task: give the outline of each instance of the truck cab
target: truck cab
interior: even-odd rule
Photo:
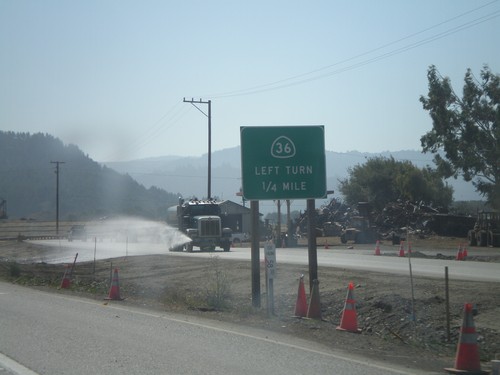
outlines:
[[[183,251],[192,252],[195,245],[203,251],[214,251],[217,247],[221,247],[225,251],[230,251],[231,243],[231,229],[222,227],[220,207],[217,201],[211,199],[205,200],[192,199],[188,201],[181,199],[175,209],[176,214],[172,215],[174,211],[173,207],[169,208],[169,212],[167,215],[167,223],[177,228],[191,239],[189,243],[171,248],[170,251]]]

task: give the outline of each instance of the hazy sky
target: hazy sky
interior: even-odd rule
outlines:
[[[420,137],[432,127],[428,113],[423,110],[418,97],[427,94],[427,69],[435,64],[442,75],[450,77],[457,91],[461,92],[466,69],[471,68],[477,77],[485,63],[496,73],[500,73],[500,1],[443,0],[277,1],[106,1],[0,0],[0,130],[48,133],[79,147],[96,161],[117,161],[165,155],[201,155],[207,152],[207,118],[182,97],[212,100],[212,151],[239,145],[241,125],[325,125],[326,150],[341,152],[351,150],[370,152],[420,149]]]

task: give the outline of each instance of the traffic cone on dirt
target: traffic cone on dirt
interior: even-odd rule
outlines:
[[[375,253],[374,255],[378,256],[381,255],[380,248],[380,242],[378,239],[376,242]]]
[[[313,279],[313,285],[310,298],[310,301],[307,313],[307,318],[313,319],[317,319],[322,320],[321,313],[320,299],[319,292],[319,282],[316,278],[314,281]]]
[[[459,261],[463,260],[463,256],[462,247],[460,243],[458,250],[457,251],[457,252],[455,260]]]
[[[407,252],[409,256],[412,252],[412,247],[410,242],[408,242],[408,250]]]
[[[299,282],[298,290],[298,294],[296,302],[294,316],[297,317],[306,317],[307,315],[308,310],[307,299],[305,291],[304,282],[304,275],[301,275]]]
[[[351,332],[355,333],[359,333],[362,331],[358,329],[357,320],[357,315],[356,310],[353,289],[354,291],[354,286],[352,282],[348,286],[348,290],[344,308],[342,315],[340,326],[336,328],[338,330]]]
[[[68,264],[67,266],[66,264],[66,268],[64,273],[63,278],[61,282],[60,289],[62,289],[69,288],[71,285],[70,273]]]
[[[111,286],[110,289],[109,294],[107,298],[104,299],[108,300],[124,300],[120,296],[119,279],[118,274],[118,270],[119,269],[115,268],[113,273]]]
[[[466,260],[466,258],[468,255],[467,247],[464,244],[462,252],[462,256],[463,260]]]
[[[489,372],[481,371],[480,359],[477,341],[477,336],[473,319],[473,308],[472,304],[468,303],[464,307],[464,316],[459,338],[454,368],[445,368],[445,371],[455,374],[486,374]]]
[[[399,253],[399,257],[405,257],[404,242],[405,241],[401,241],[400,246]]]

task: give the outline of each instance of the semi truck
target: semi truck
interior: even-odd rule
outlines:
[[[167,213],[167,222],[170,226],[175,227],[190,238],[190,242],[180,245],[170,247],[169,251],[181,251],[192,252],[194,247],[199,247],[201,251],[214,251],[218,246],[226,252],[230,251],[231,245],[231,236],[232,232],[230,228],[223,228],[222,223],[220,205],[216,200],[210,199],[205,200],[191,199],[186,201],[180,197],[178,205],[168,208]]]

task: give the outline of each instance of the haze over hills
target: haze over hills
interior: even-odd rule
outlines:
[[[154,187],[146,188],[129,176],[121,174],[94,161],[74,145],[65,145],[59,140],[47,134],[35,134],[7,132],[0,132],[0,201],[7,201],[7,214],[10,219],[29,218],[40,220],[54,220],[56,210],[56,177],[58,177],[60,220],[84,220],[119,215],[128,215],[145,217],[155,219],[164,219],[167,207],[176,204],[178,196]],[[60,172],[55,174],[57,166]]]
[[[59,140],[47,134],[0,132],[0,158],[3,162],[0,168],[0,201],[6,200],[9,218],[21,218],[52,219],[55,213],[56,189],[55,161],[61,161],[60,198],[60,216],[62,220],[73,219],[96,218],[119,214],[135,215],[161,219],[165,216],[166,208],[176,204],[178,196],[203,198],[207,196],[207,154],[200,157],[183,157],[171,156],[102,164],[96,162],[74,145],[65,145]],[[367,159],[376,156],[392,157],[397,160],[408,160],[418,167],[432,165],[432,156],[415,151],[404,151],[376,154],[353,151],[345,153],[326,151],[327,185],[328,190],[338,190],[338,181],[347,177],[349,168],[359,164],[364,164]],[[235,194],[241,189],[240,146],[212,153],[212,196],[241,203],[242,199]],[[455,189],[454,200],[481,200],[471,184],[452,179],[448,181]],[[274,201],[260,201],[260,213],[265,214],[277,211]],[[304,210],[306,203],[304,199],[292,202],[292,210]],[[317,207],[329,201],[321,199],[316,202]],[[332,197],[342,198],[337,192]]]
[[[207,197],[207,153],[200,157],[183,157],[169,156],[136,160],[124,162],[111,162],[103,164],[119,172],[127,174],[146,187],[156,186],[169,192],[182,194],[183,197]],[[418,167],[433,166],[433,155],[411,150],[404,150],[396,152],[366,153],[355,151],[342,153],[330,151],[326,151],[327,183],[328,189],[338,191],[338,180],[348,178],[348,169],[364,162],[368,159],[377,156],[392,157],[396,160],[408,160]],[[241,203],[241,198],[235,195],[241,189],[241,159],[240,146],[212,152],[212,177],[211,190],[213,196]],[[475,192],[472,184],[459,179],[451,179],[447,181],[454,189],[454,197],[455,201],[470,200],[481,200],[480,195]],[[271,211],[274,207],[273,203],[262,203],[264,213],[266,205]],[[339,197],[338,192],[333,195]]]

